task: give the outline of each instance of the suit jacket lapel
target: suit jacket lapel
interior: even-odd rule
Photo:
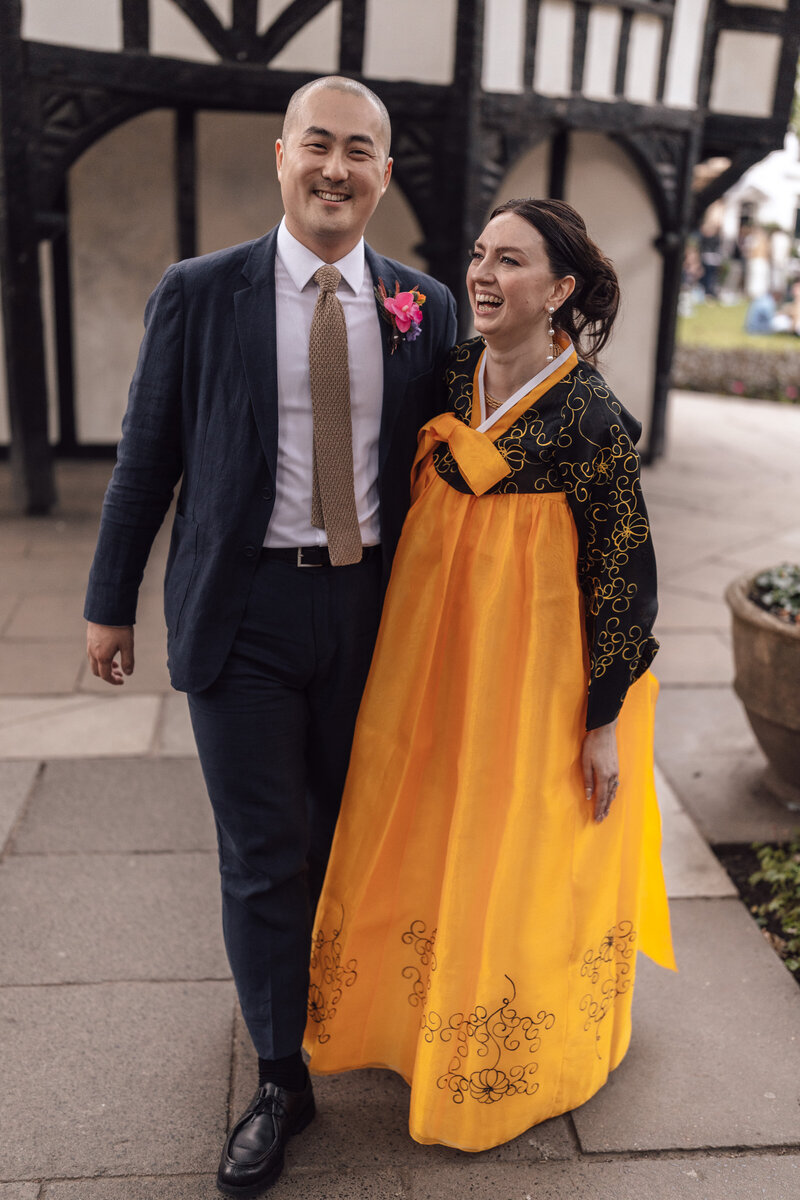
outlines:
[[[242,272],[249,283],[234,295],[237,334],[249,393],[259,437],[274,486],[276,476],[278,433],[276,326],[275,281],[274,273],[277,235],[277,228],[254,243]]]
[[[382,345],[384,388],[379,444],[379,472],[383,468],[388,452],[396,420],[403,401],[409,369],[409,357],[402,342],[393,356],[390,352],[389,328],[381,316],[380,323]],[[367,262],[372,276],[374,287],[382,277],[388,293],[394,292],[395,274],[390,262],[373,251],[367,244],[365,248]]]

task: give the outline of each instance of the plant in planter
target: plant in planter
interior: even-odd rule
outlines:
[[[742,702],[756,737],[769,763],[765,781],[770,790],[790,808],[800,810],[800,565],[784,564],[752,576],[742,576],[729,585],[725,598],[732,612],[735,671],[734,689]]]

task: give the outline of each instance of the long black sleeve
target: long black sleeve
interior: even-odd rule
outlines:
[[[572,386],[562,410],[555,456],[564,489],[578,533],[578,577],[584,597],[590,660],[587,730],[609,723],[617,717],[629,687],[649,666],[659,646],[651,631],[657,613],[656,568],[650,526],[641,488],[638,456],[634,448],[642,426],[621,406],[599,376],[582,364],[572,374]]]

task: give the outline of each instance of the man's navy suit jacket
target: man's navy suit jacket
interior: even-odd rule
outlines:
[[[104,625],[134,624],[138,590],[150,548],[181,478],[165,580],[165,604],[171,682],[178,690],[199,691],[210,685],[220,673],[239,625],[274,503],[278,440],[277,373],[274,269],[277,229],[260,239],[169,267],[151,296],[145,312],[145,333],[132,383],[113,476],[107,490],[85,607],[85,618]],[[450,292],[435,280],[366,248],[366,259],[375,284],[381,277],[390,293],[419,285],[426,296],[420,336],[389,353],[389,326],[382,321],[384,385],[379,445],[379,503],[385,579],[409,503],[409,474],[419,427],[442,408],[444,356],[455,340],[455,306]]]

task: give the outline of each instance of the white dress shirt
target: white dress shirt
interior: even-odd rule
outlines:
[[[313,426],[309,370],[309,336],[319,290],[312,277],[324,261],[291,235],[283,219],[278,230],[275,269],[278,398],[278,443],[276,500],[263,545],[270,547],[327,545],[327,533],[311,525]],[[380,541],[378,502],[378,447],[383,395],[383,362],[380,322],[362,238],[350,253],[334,264],[342,276],[337,293],[345,315],[348,341],[355,497],[363,545],[374,545]]]

